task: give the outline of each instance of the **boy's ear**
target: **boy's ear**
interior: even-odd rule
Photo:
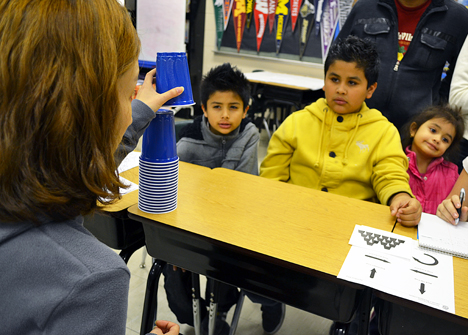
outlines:
[[[375,91],[377,87],[377,82],[375,82],[375,83],[369,86],[367,90],[367,92],[366,99],[370,99]]]
[[[248,109],[249,111],[250,106],[247,106],[244,111],[243,116],[243,118],[245,118],[247,114]]]
[[[205,117],[207,118],[208,116],[204,105],[201,105],[201,107]]]

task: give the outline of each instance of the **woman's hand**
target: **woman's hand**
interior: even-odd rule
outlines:
[[[167,101],[179,95],[184,91],[184,87],[177,87],[170,90],[166,92],[161,94],[157,93],[153,85],[153,79],[155,78],[156,70],[157,69],[153,69],[146,74],[145,79],[143,83],[140,87],[137,94],[136,99],[137,99],[143,102],[151,108],[155,112],[161,108]]]

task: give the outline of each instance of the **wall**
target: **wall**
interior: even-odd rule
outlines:
[[[205,73],[211,68],[225,62],[229,62],[232,64],[237,66],[242,72],[251,72],[256,69],[261,69],[267,71],[307,76],[323,79],[323,68],[321,65],[313,64],[297,64],[300,62],[290,62],[265,58],[257,59],[250,57],[235,55],[225,55],[217,54],[213,51],[217,50],[216,43],[216,32],[214,12],[213,0],[206,0],[205,35],[203,69],[203,73]]]

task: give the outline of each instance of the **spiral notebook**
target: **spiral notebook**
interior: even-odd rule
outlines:
[[[450,254],[457,257],[468,258],[468,222],[460,222],[456,226],[446,222],[438,217],[434,215],[423,213],[418,228],[418,238],[419,246],[430,249]]]

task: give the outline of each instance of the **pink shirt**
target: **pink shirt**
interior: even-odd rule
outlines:
[[[441,157],[433,160],[429,165],[426,174],[421,174],[419,173],[416,162],[416,154],[409,149],[409,147],[405,149],[409,162],[409,167],[407,171],[410,177],[409,182],[412,191],[422,206],[423,212],[432,214],[436,214],[438,205],[445,199],[452,189],[458,177],[458,167],[454,164],[445,160]]]

